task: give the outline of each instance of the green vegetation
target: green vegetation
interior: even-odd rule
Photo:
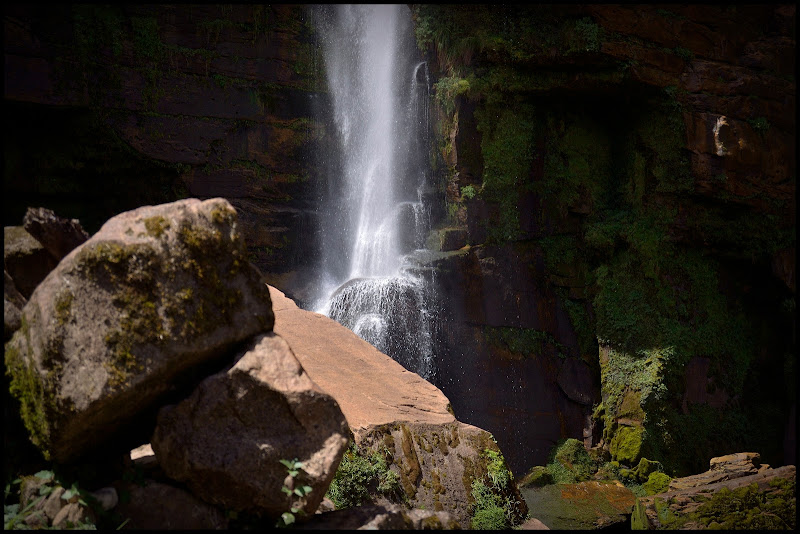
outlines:
[[[371,502],[371,494],[381,494],[396,499],[403,499],[405,494],[400,483],[400,478],[397,472],[389,468],[385,454],[374,451],[361,451],[352,440],[350,445],[342,458],[341,462],[326,495],[333,502],[337,509],[359,506]]]
[[[164,217],[160,216],[156,216],[145,219],[144,223],[148,234],[156,238],[160,238],[164,232],[166,230],[170,228],[170,224]]]
[[[678,56],[685,61],[688,62],[694,59],[694,54],[689,50],[685,48],[681,47],[675,47],[673,50],[674,54]]]
[[[476,195],[476,188],[472,185],[466,185],[461,188],[461,194],[462,198],[469,200],[473,199]]]
[[[655,495],[667,491],[669,487],[669,484],[672,478],[661,472],[654,472],[649,475],[647,482],[643,484],[644,491],[646,491],[647,495]]]
[[[557,443],[550,452],[548,464],[544,466],[537,466],[531,469],[527,475],[520,482],[520,486],[543,486],[553,484],[570,484],[590,480],[598,470],[598,463],[590,457],[582,442],[573,438],[568,438]]]
[[[506,349],[516,354],[526,357],[538,357],[546,350],[551,350],[561,358],[566,358],[566,348],[555,340],[551,333],[539,330],[524,328],[500,327],[493,327],[485,326],[483,330],[485,338],[489,343]]]
[[[709,497],[696,497],[702,503],[693,511],[684,515],[677,515],[668,508],[672,501],[665,501],[657,496],[653,501],[661,527],[667,529],[679,529],[690,523],[700,524],[704,529],[717,530],[745,529],[750,530],[794,530],[796,526],[796,481],[788,479],[776,479],[769,482],[770,488],[762,491],[756,483],[731,490],[724,486]],[[642,504],[637,503],[632,518],[632,529],[638,530],[646,529],[648,524]]]
[[[26,352],[32,350],[29,320],[23,314],[20,330],[22,337],[17,344],[10,342],[6,345],[4,357],[6,375],[10,377],[9,391],[20,403],[20,416],[33,444],[40,449],[45,460],[50,460],[49,441],[53,416],[57,413],[57,408],[55,390],[61,369],[61,363],[58,359],[57,348],[59,339],[49,343],[49,349],[43,356],[42,367],[51,367],[44,373],[44,379],[32,357]],[[30,320],[34,325],[41,320],[35,311]]]
[[[479,530],[496,530],[507,529],[515,526],[520,522],[516,510],[516,503],[509,491],[514,483],[513,477],[508,469],[502,456],[498,451],[486,448],[482,453],[487,460],[487,476],[483,479],[475,478],[471,485],[471,496],[473,500],[471,507],[471,528]]]
[[[449,117],[454,111],[454,101],[459,95],[467,94],[470,88],[468,80],[454,76],[452,77],[442,77],[434,84],[434,88],[437,102]]]
[[[569,438],[556,445],[551,453],[551,460],[546,467],[552,478],[555,483],[560,484],[573,483],[588,480],[597,470],[597,464],[588,454],[582,442],[573,438]]]
[[[498,243],[515,240],[520,236],[519,203],[519,195],[527,183],[534,154],[534,138],[536,134],[535,110],[532,106],[524,105],[513,108],[499,102],[496,106],[487,106],[476,111],[477,126],[481,136],[481,148],[484,164],[482,197],[497,206],[498,215],[487,223],[487,242]]]
[[[423,50],[430,49],[436,53],[440,64],[447,69],[457,69],[471,64],[475,58],[489,59],[498,63],[515,62],[524,62],[549,53],[554,49],[567,56],[598,51],[604,37],[602,29],[589,17],[567,18],[556,16],[544,6],[515,4],[459,6],[457,10],[450,6],[427,4],[413,5],[412,12],[415,22],[415,33],[418,47]],[[475,24],[476,19],[482,23]]]
[[[287,496],[289,511],[283,513],[276,524],[278,528],[287,527],[296,522],[296,515],[304,513],[303,508],[307,496],[312,492],[312,488],[307,485],[297,485],[297,477],[304,466],[305,465],[296,458],[292,460],[281,459],[280,463],[284,465],[287,469],[288,477],[281,489]]]
[[[123,528],[128,521],[112,511],[105,511],[90,493],[79,487],[78,482],[71,481],[49,470],[42,470],[31,476],[14,480],[5,486],[4,497],[4,530],[53,529],[40,505],[55,492],[60,492],[59,500],[62,507],[70,503],[77,503],[91,512],[87,518],[75,524],[69,521],[61,528],[71,530],[96,530],[100,528]],[[21,502],[21,487],[27,487],[31,493],[26,502]]]

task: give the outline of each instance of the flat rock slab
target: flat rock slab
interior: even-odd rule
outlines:
[[[280,291],[270,285],[269,289],[275,316],[274,332],[285,339],[308,374],[321,388],[337,400],[353,433],[375,426],[400,421],[439,424],[453,423],[457,420],[449,410],[449,400],[440,390],[415,373],[408,370],[338,323],[323,315],[301,309]]]
[[[458,421],[451,411],[447,397],[437,388],[415,373],[408,370],[343,326],[328,317],[301,309],[280,291],[269,287],[275,318],[274,332],[286,340],[307,373],[317,385],[336,399],[353,433],[356,444],[364,451],[380,452],[389,455],[389,468],[398,475],[409,507],[448,512],[454,521],[463,527],[469,527],[471,519],[472,485],[474,481],[488,481],[487,467],[490,452],[501,454],[491,435],[483,429]],[[500,496],[517,524],[521,523],[528,510],[512,481]]]
[[[523,488],[521,492],[529,508],[539,521],[549,528],[557,530],[590,530],[608,527],[625,523],[636,503],[636,497],[629,489],[618,483],[608,483],[592,481],[573,484],[555,484],[537,488]]]

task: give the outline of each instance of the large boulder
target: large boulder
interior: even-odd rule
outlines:
[[[395,481],[400,493],[399,499],[391,493],[372,494],[365,504],[386,504],[393,499],[411,508],[448,512],[461,527],[472,527],[474,519],[491,508],[494,513],[502,506],[500,522],[508,526],[521,523],[527,513],[527,508],[514,483],[499,447],[490,434],[482,429],[459,421],[452,412],[448,398],[437,388],[328,317],[301,309],[280,291],[270,286],[273,309],[276,317],[275,332],[288,342],[304,369],[319,386],[336,398],[353,433],[354,445],[363,461],[370,461],[379,454],[391,475],[385,472],[383,482]],[[366,484],[365,480],[349,480],[350,485]]]
[[[189,370],[201,364],[215,365],[214,372],[224,365],[219,359],[252,335],[271,330],[274,318],[268,293],[260,272],[247,261],[245,245],[238,228],[236,212],[226,200],[218,198],[202,201],[193,198],[159,206],[146,206],[111,218],[93,237],[69,253],[36,289],[22,311],[21,327],[5,348],[5,362],[13,394],[20,400],[22,417],[33,441],[47,458],[66,463],[99,448],[108,450],[107,441],[113,436],[126,451],[148,439],[133,433],[151,432],[156,407],[165,394],[192,387],[197,380]],[[132,424],[135,417],[151,418]]]
[[[257,337],[251,346],[230,369],[206,378],[189,397],[177,405],[161,408],[151,444],[161,467],[170,478],[185,483],[192,492],[206,501],[228,509],[266,514],[274,519],[294,507],[302,509],[307,516],[313,515],[323,498],[347,446],[349,429],[336,400],[324,392],[309,378],[285,341],[273,333]],[[287,478],[287,468],[280,460],[303,462],[297,476]],[[312,491],[306,495],[288,497],[283,491],[284,486],[289,490],[309,485]]]

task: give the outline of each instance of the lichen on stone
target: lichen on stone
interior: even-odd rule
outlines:
[[[145,219],[144,224],[148,234],[153,237],[159,238],[163,235],[165,231],[169,229],[172,224],[162,216],[154,216]]]

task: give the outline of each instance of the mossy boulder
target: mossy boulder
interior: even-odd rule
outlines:
[[[651,475],[657,472],[663,472],[663,467],[660,462],[648,460],[647,458],[641,458],[637,466],[634,471],[637,478],[640,482],[645,482],[649,479]]]
[[[564,530],[591,530],[623,524],[636,503],[636,498],[632,491],[618,482],[587,481],[573,484],[554,484],[539,488],[523,488],[521,492],[532,514],[551,529]]]
[[[668,489],[670,481],[673,480],[669,476],[661,472],[652,472],[649,476],[647,481],[643,484],[643,488],[649,496],[664,492]]]
[[[639,426],[623,426],[617,431],[612,440],[610,446],[610,451],[613,458],[622,463],[633,465],[640,457],[644,429]]]
[[[155,413],[148,421],[148,411],[168,392],[190,387],[191,375],[187,371],[200,364],[212,362],[252,335],[272,330],[274,321],[269,294],[260,272],[246,260],[245,245],[237,224],[237,213],[225,199],[192,199],[156,206],[147,206],[113,217],[90,239],[69,253],[37,287],[22,311],[21,327],[5,347],[5,362],[12,394],[20,400],[22,418],[33,442],[46,457],[64,463],[105,445],[116,430],[126,430],[114,436],[130,449],[141,443],[135,440],[149,438]],[[143,417],[139,424],[130,424],[136,417]]]
[[[414,508],[448,512],[461,526],[470,526],[475,529],[490,528],[508,528],[523,523],[528,510],[499,448],[490,434],[484,430],[455,420],[447,424],[436,424],[412,422],[386,424],[355,430],[355,437],[361,456],[369,458],[379,454],[385,462],[385,469],[380,478],[384,485],[384,491],[371,491],[367,503],[398,502]],[[397,481],[391,487],[386,483],[387,479]]]
[[[529,486],[540,487],[554,483],[553,477],[545,466],[535,466],[521,479],[518,485],[520,488]]]
[[[597,466],[586,450],[582,441],[570,437],[554,450],[554,461],[547,467],[553,470],[558,470],[558,466],[560,466],[567,470],[572,480],[566,480],[562,482],[578,482],[586,480],[595,472]],[[557,467],[554,463],[558,463]]]
[[[742,470],[712,469],[706,473],[674,480],[669,489],[654,495],[638,499],[631,518],[632,530],[693,529],[741,529],[794,530],[796,526],[796,468],[792,465],[775,468],[763,468],[751,475]]]

